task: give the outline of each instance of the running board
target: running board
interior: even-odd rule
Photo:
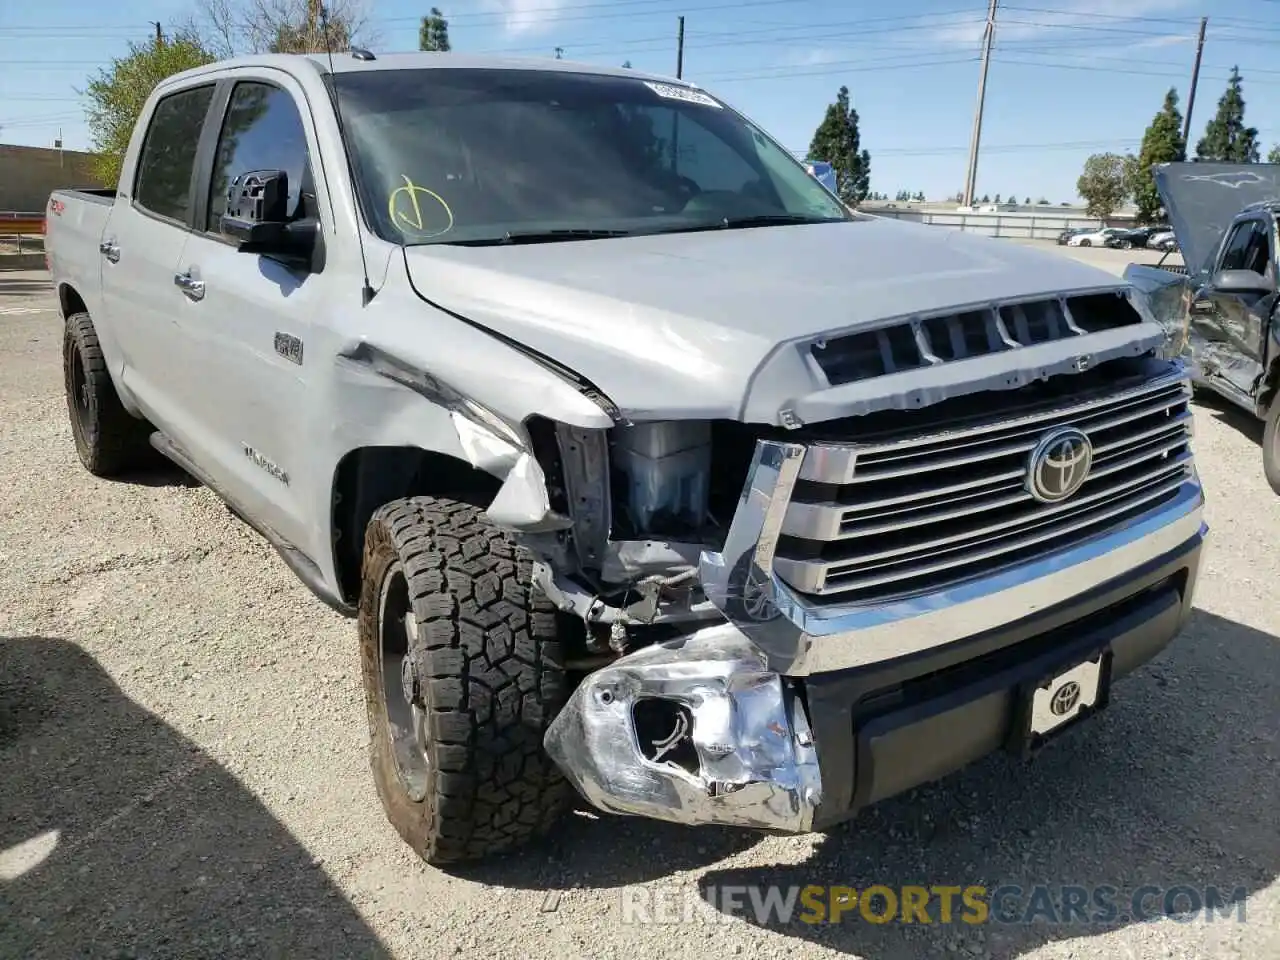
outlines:
[[[314,595],[328,606],[345,617],[354,618],[358,609],[330,592],[317,565],[296,547],[265,525],[251,518],[245,510],[210,480],[178,446],[157,430],[150,435],[150,443],[159,452],[216,494],[238,518],[265,539],[277,552],[289,568]]]

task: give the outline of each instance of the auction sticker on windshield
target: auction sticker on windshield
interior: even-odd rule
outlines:
[[[668,84],[646,81],[642,82],[661,97],[709,106],[721,109],[722,105],[705,93],[687,88]]]

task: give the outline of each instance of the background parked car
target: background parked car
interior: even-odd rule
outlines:
[[[1073,236],[1088,232],[1092,232],[1094,228],[1067,228],[1060,233],[1057,239],[1057,245],[1066,245]]]
[[[1107,242],[1107,246],[1127,249],[1131,247],[1138,248],[1144,248],[1148,246],[1152,235],[1161,231],[1166,231],[1168,227],[1149,225],[1120,231]]]
[[[1077,234],[1068,239],[1067,246],[1107,246],[1110,238],[1125,232],[1119,228],[1101,228]]]
[[[1166,251],[1177,249],[1177,244],[1176,237],[1173,231],[1168,229],[1155,233],[1148,239],[1148,247],[1159,250]]]

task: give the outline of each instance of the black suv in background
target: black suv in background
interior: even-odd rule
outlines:
[[[1133,247],[1138,248],[1145,248],[1153,235],[1169,231],[1168,227],[1164,225],[1149,225],[1129,229],[1117,234],[1107,241],[1107,246],[1125,248]]]

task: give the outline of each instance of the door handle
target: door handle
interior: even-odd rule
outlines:
[[[109,262],[114,263],[118,262],[120,258],[120,247],[111,241],[105,241],[100,243],[99,248],[100,252]]]
[[[195,279],[188,274],[175,274],[174,279],[175,284],[192,300],[199,300],[203,298],[205,294],[205,285],[204,281]]]

